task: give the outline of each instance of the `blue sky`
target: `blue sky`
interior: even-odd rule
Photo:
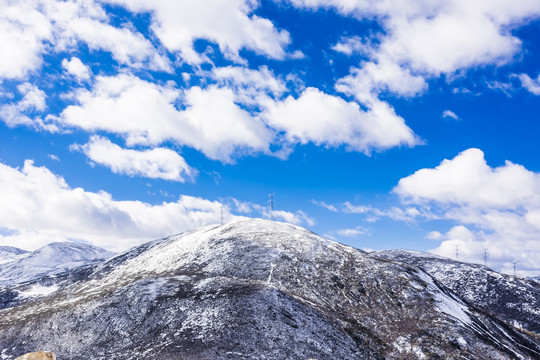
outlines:
[[[53,241],[83,241],[118,252],[148,240],[204,225],[240,216],[268,217],[268,194],[275,194],[274,218],[304,226],[322,235],[362,249],[408,248],[453,257],[458,246],[461,260],[481,263],[486,248],[492,268],[510,273],[516,260],[521,275],[540,274],[540,127],[538,113],[540,102],[540,4],[536,1],[470,1],[226,0],[189,1],[89,0],[7,0],[0,5],[0,158],[0,244],[33,249]]]

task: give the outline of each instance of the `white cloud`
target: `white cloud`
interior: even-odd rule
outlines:
[[[330,211],[332,212],[336,212],[338,211],[336,207],[335,206],[331,204],[327,204],[326,202],[322,201],[312,200],[312,203],[321,207],[325,208]]]
[[[528,170],[507,160],[503,166],[492,168],[485,161],[483,152],[478,149],[469,149],[450,160],[445,160],[438,166],[432,169],[422,169],[407,177],[400,180],[394,190],[405,203],[428,206],[441,218],[453,220],[460,225],[446,234],[440,246],[432,251],[452,258],[455,245],[460,245],[463,260],[481,262],[483,249],[488,247],[492,261],[491,266],[499,270],[508,268],[512,261],[519,261],[524,271],[532,272],[540,268],[540,222],[540,174]]]
[[[283,210],[275,209],[270,213],[270,210],[268,206],[263,206],[257,203],[245,202],[239,201],[233,198],[230,198],[222,200],[230,205],[227,205],[236,212],[245,214],[249,214],[268,219],[272,219],[298,225],[304,224],[310,226],[314,225],[315,221],[307,214],[301,210],[296,210],[295,212]]]
[[[0,106],[0,119],[2,120],[10,127],[21,125],[37,125],[29,115],[30,115],[36,112],[40,112],[46,109],[46,96],[44,92],[36,86],[27,82],[17,86],[18,91],[23,97],[17,102],[7,104]]]
[[[343,204],[343,212],[353,214],[364,214],[372,210],[370,206],[360,205],[353,205],[348,201]]]
[[[352,74],[342,80],[340,91],[355,94],[360,101],[364,101],[366,93],[376,94],[382,91],[388,91],[402,95],[412,96],[425,88],[421,80],[436,77],[442,74],[452,74],[459,70],[486,64],[500,64],[510,61],[521,48],[521,41],[512,34],[510,27],[527,22],[540,15],[540,3],[536,1],[522,0],[510,2],[502,0],[480,0],[473,3],[463,0],[443,0],[427,1],[405,0],[373,0],[361,1],[339,0],[288,0],[295,6],[308,9],[331,8],[345,16],[351,16],[361,19],[376,19],[384,30],[384,34],[379,37],[377,46],[363,47],[370,59],[353,70]],[[339,48],[346,52],[351,52],[366,40],[356,38],[348,47],[343,43]],[[377,78],[377,68],[391,69],[388,76]],[[396,75],[400,73],[406,77],[401,79]],[[398,81],[399,87],[395,87],[394,81]],[[391,70],[397,67],[402,70]]]
[[[271,218],[293,224],[299,225],[304,223],[312,227],[315,223],[315,221],[305,213],[303,211],[299,210],[294,213],[292,212],[281,210],[274,210],[271,214]]]
[[[166,71],[171,72],[171,67],[169,61],[165,56],[159,54],[152,44],[140,33],[136,33],[127,28],[118,28],[98,20],[86,18],[71,18],[61,25],[62,36],[69,38],[66,41],[78,40],[86,43],[91,50],[103,50],[111,53],[117,62],[138,68],[146,67],[155,70]]]
[[[431,214],[423,209],[421,210],[415,207],[411,206],[405,208],[393,207],[386,209],[381,209],[368,205],[354,205],[347,200],[343,205],[341,209],[342,212],[348,214],[362,214],[366,216],[365,220],[370,223],[373,223],[377,221],[382,217],[387,217],[393,220],[411,223],[415,222],[417,217],[431,218]]]
[[[443,238],[443,234],[442,234],[438,231],[430,231],[426,236],[427,239],[435,240],[439,240]]]
[[[131,30],[129,26],[117,27],[110,25],[108,15],[96,1],[76,0],[61,1],[55,0],[29,0],[27,1],[5,1],[0,4],[0,48],[10,50],[4,51],[0,61],[0,78],[24,79],[28,74],[39,69],[42,65],[44,53],[65,51],[76,47],[78,42],[84,42],[92,50],[103,50],[111,53],[114,59],[123,64],[135,67],[143,67],[155,70],[170,71],[171,67],[168,59],[159,53],[151,43],[142,34]]]
[[[53,154],[48,154],[47,157],[52,160],[55,161],[59,162],[60,160],[60,159],[57,155]]]
[[[355,228],[342,229],[337,231],[336,230],[337,235],[347,237],[352,237],[360,235],[368,234],[369,230],[363,227],[359,226]]]
[[[84,80],[88,80],[91,76],[91,72],[90,68],[86,65],[82,63],[80,59],[76,57],[72,57],[70,60],[64,59],[62,61],[62,66],[67,72],[75,77],[78,81]]]
[[[25,77],[28,73],[36,70],[40,68],[43,61],[41,55],[43,51],[44,47],[43,41],[50,40],[52,36],[52,26],[47,18],[33,6],[34,2],[30,1],[21,2],[9,1],[2,1],[0,4],[0,48],[4,49],[0,58],[0,78],[20,79]]]
[[[229,89],[212,86],[205,89],[194,87],[184,91],[179,90],[169,85],[159,85],[145,81],[131,75],[122,74],[114,77],[97,76],[92,90],[81,89],[74,94],[79,104],[67,107],[56,120],[65,126],[79,127],[88,131],[102,130],[125,136],[129,146],[137,144],[154,145],[170,140],[196,149],[204,153],[207,157],[231,163],[238,154],[258,152],[266,152],[274,135],[262,123],[240,107],[234,102],[235,94]],[[176,108],[181,103],[185,109]]]
[[[219,202],[188,196],[180,196],[179,201],[154,205],[139,201],[122,201],[114,200],[111,195],[103,191],[91,192],[69,186],[64,179],[54,174],[48,168],[35,166],[32,161],[27,160],[21,170],[0,163],[0,228],[10,229],[9,234],[0,236],[0,244],[21,247],[27,249],[34,249],[53,241],[73,239],[83,240],[114,251],[120,251],[153,239],[176,233],[211,223],[219,223],[222,206]],[[227,220],[233,217],[227,210],[225,214]]]
[[[341,98],[326,94],[315,88],[307,88],[298,98],[288,97],[282,101],[268,103],[263,116],[270,126],[278,130],[283,131],[288,142],[305,144],[311,142],[318,146],[337,147],[344,145],[350,150],[359,151],[369,154],[373,150],[380,150],[402,145],[413,146],[420,142],[412,131],[387,103],[375,101],[367,111],[363,111],[357,103],[347,102]]]
[[[308,88],[296,99],[290,96],[282,100],[273,100],[286,90],[282,81],[275,78],[268,69],[250,70],[230,67],[215,70],[213,76],[219,83],[202,88],[195,86],[183,91],[178,89],[171,83],[160,85],[143,80],[129,74],[122,74],[112,77],[96,76],[92,89],[82,88],[72,94],[77,104],[66,107],[54,123],[66,127],[77,127],[89,131],[105,131],[124,136],[128,145],[157,145],[165,141],[173,141],[200,151],[210,158],[229,163],[239,156],[258,152],[285,157],[291,147],[298,143],[305,144],[309,142],[328,147],[346,146],[348,150],[367,153],[397,146],[412,146],[421,142],[387,103],[375,101],[367,111],[363,111],[356,102],[347,102],[339,97],[329,95],[313,88]],[[271,143],[280,146],[273,152],[269,151]]]
[[[83,152],[94,162],[109,168],[115,173],[122,174],[175,181],[184,182],[191,179],[196,175],[196,171],[190,167],[180,155],[174,151],[166,148],[156,148],[141,151],[130,149],[124,149],[117,145],[112,143],[109,139],[95,135],[91,137],[89,142],[84,145],[78,145],[72,146],[72,148]]]
[[[521,74],[518,76],[521,82],[523,87],[529,91],[531,93],[535,95],[540,95],[540,74],[536,79],[532,79],[529,75],[525,74]]]
[[[425,80],[422,76],[412,74],[410,70],[386,59],[382,59],[376,62],[365,62],[361,68],[352,68],[351,74],[339,80],[335,86],[337,90],[346,94],[354,96],[360,101],[368,104],[376,102],[377,94],[386,91],[401,96],[411,97],[421,93],[427,88],[427,84]]]
[[[190,63],[199,63],[204,60],[204,56],[196,52],[192,45],[195,39],[204,39],[217,44],[226,57],[235,61],[243,62],[239,55],[240,49],[247,49],[277,59],[282,59],[287,55],[284,49],[290,42],[289,34],[285,31],[276,29],[270,21],[252,13],[259,5],[258,1],[248,0],[211,0],[202,2],[194,0],[175,1],[159,0],[150,2],[141,0],[107,0],[111,3],[119,4],[134,12],[149,12],[152,17],[152,29],[165,47],[172,51],[178,51],[182,59]]]
[[[446,118],[450,118],[454,120],[458,120],[460,119],[459,116],[452,111],[450,110],[444,110],[442,114],[442,117],[446,119]]]
[[[371,50],[371,45],[366,43],[364,39],[359,36],[350,36],[352,37],[347,37],[340,39],[340,41],[331,47],[334,51],[342,53],[349,56],[357,53],[361,53],[363,54]]]
[[[441,203],[464,206],[487,207],[503,209],[517,209],[528,204],[535,204],[540,203],[540,176],[533,172],[529,171],[522,166],[506,161],[505,165],[494,169],[488,166],[480,149],[467,149],[451,160],[445,160],[438,166],[433,169],[422,169],[407,177],[400,180],[394,191],[405,200],[409,202],[420,203],[434,201]]]
[[[274,75],[266,66],[261,66],[258,70],[254,70],[243,67],[233,66],[222,67],[214,68],[210,76],[219,81],[221,85],[224,85],[234,90],[236,94],[236,101],[243,104],[250,105],[259,105],[266,100],[269,96],[276,97],[280,97],[287,89],[285,83]]]

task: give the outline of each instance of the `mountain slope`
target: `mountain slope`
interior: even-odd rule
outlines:
[[[539,341],[469,306],[423,271],[403,264],[375,258],[361,251],[322,238],[308,231],[291,225],[263,220],[243,220],[221,226],[209,226],[190,232],[149,243],[106,261],[81,280],[44,298],[0,311],[0,348],[5,359],[12,359],[17,355],[39,347],[53,350],[63,359],[131,359],[143,356],[153,359],[334,359],[407,359],[430,358],[459,359],[533,359],[540,355]]]
[[[102,261],[114,255],[115,254],[105,250],[94,246],[79,243],[57,242],[43,247],[33,252],[27,252],[15,258],[11,261],[0,265],[0,287],[12,285],[28,281],[43,276],[63,271],[98,261]]]
[[[371,253],[373,256],[401,262],[418,267],[425,271],[446,287],[450,289],[467,303],[482,310],[515,327],[533,332],[540,337],[540,284],[529,280],[498,273],[482,265],[462,262],[426,253],[404,250],[388,250]]]

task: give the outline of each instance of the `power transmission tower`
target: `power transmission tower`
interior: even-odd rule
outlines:
[[[273,220],[273,216],[274,198],[274,194],[272,193],[270,194],[269,195],[269,214],[270,220]]]
[[[455,245],[455,252],[456,260],[459,260],[459,245]]]
[[[519,262],[514,261],[513,264],[513,274],[515,278],[516,276],[516,264]]]
[[[484,248],[484,265],[487,266],[488,250],[487,248]]]

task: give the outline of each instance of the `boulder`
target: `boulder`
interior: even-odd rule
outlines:
[[[56,356],[53,352],[43,351],[38,351],[40,352],[36,352],[28,353],[26,354],[16,358],[15,360],[56,360]]]

